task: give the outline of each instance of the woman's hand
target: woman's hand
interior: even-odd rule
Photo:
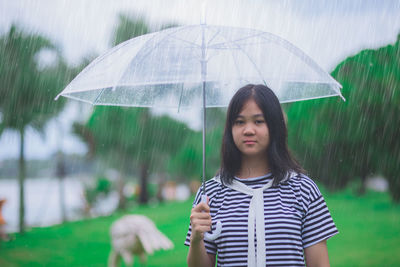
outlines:
[[[204,241],[204,233],[211,230],[211,221],[210,208],[208,204],[208,197],[207,199],[207,203],[202,202],[195,206],[191,211],[190,219],[191,225],[191,242],[188,255],[187,262],[189,267],[201,267],[208,266],[210,267],[215,266],[216,259],[216,255],[207,253],[205,248]]]
[[[208,205],[208,197],[207,199],[207,203],[202,202],[195,206],[191,211],[190,220],[192,228],[191,239],[191,243],[195,242],[196,243],[202,241],[204,237],[204,233],[211,230],[212,220],[211,222],[210,208]]]

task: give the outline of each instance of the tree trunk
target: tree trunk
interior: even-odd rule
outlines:
[[[25,231],[25,215],[24,194],[24,182],[26,174],[25,164],[24,151],[24,132],[25,128],[23,126],[20,130],[20,145],[19,166],[19,180],[18,178],[19,184],[19,231],[22,235]]]
[[[120,171],[120,176],[118,180],[118,195],[119,197],[117,209],[120,210],[125,210],[126,208],[126,199],[124,193],[125,182],[124,180],[124,176]]]
[[[391,194],[392,199],[394,203],[399,204],[400,204],[400,178],[398,173],[396,173],[389,176],[388,175],[389,187],[389,191]]]
[[[358,195],[361,196],[365,194],[366,192],[366,184],[367,176],[367,172],[362,172],[360,177],[361,181],[360,187],[358,191]]]
[[[117,209],[120,210],[125,210],[127,202],[126,199],[124,192],[124,190],[126,182],[125,180],[126,174],[125,169],[126,171],[127,162],[125,157],[121,157],[123,158],[120,158],[119,175],[117,183],[118,199],[119,197]],[[120,155],[124,155],[124,152],[122,151],[118,151],[119,156]]]
[[[66,213],[65,196],[64,179],[60,177],[59,180],[59,198],[60,204],[61,218],[63,223],[67,222],[68,221]]]
[[[164,202],[164,198],[162,192],[163,194],[163,188],[165,184],[165,175],[163,174],[158,182],[157,196],[156,194],[157,200],[160,202],[158,203],[162,203]]]
[[[147,204],[149,196],[148,195],[147,184],[148,186],[148,172],[149,164],[147,161],[141,164],[140,177],[140,190],[139,203],[142,204]]]
[[[60,204],[61,218],[63,223],[67,221],[66,209],[65,200],[65,196],[64,179],[66,175],[66,171],[64,159],[61,151],[60,151],[57,158],[56,173],[57,176],[59,181],[59,200]]]

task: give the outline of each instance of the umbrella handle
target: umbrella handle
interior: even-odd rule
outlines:
[[[204,233],[204,239],[208,241],[212,241],[219,237],[221,233],[222,229],[222,225],[221,221],[217,221],[216,224],[216,228],[214,232],[212,233]],[[201,198],[201,202],[206,203],[207,203],[207,197],[206,195],[202,195]]]

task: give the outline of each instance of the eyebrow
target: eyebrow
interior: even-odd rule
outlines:
[[[254,118],[259,117],[264,117],[263,114],[256,114],[254,115],[250,116]],[[244,116],[239,114],[237,117],[238,118],[244,118]]]

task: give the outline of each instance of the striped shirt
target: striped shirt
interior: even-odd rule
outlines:
[[[315,183],[302,173],[262,192],[264,199],[266,266],[304,266],[303,249],[335,235],[338,231],[332,219],[324,199]],[[222,234],[214,241],[204,241],[207,252],[218,255],[217,260],[217,266],[246,266],[248,250],[248,213],[251,196],[234,190],[221,184],[214,180],[209,180],[206,184],[207,194],[209,198],[210,213],[212,218],[213,230],[217,221],[222,221]],[[246,179],[234,178],[253,189],[260,188],[271,180],[273,176],[269,175]],[[201,199],[201,189],[198,190],[193,206],[197,205]],[[190,246],[191,225],[186,237],[185,245]]]

